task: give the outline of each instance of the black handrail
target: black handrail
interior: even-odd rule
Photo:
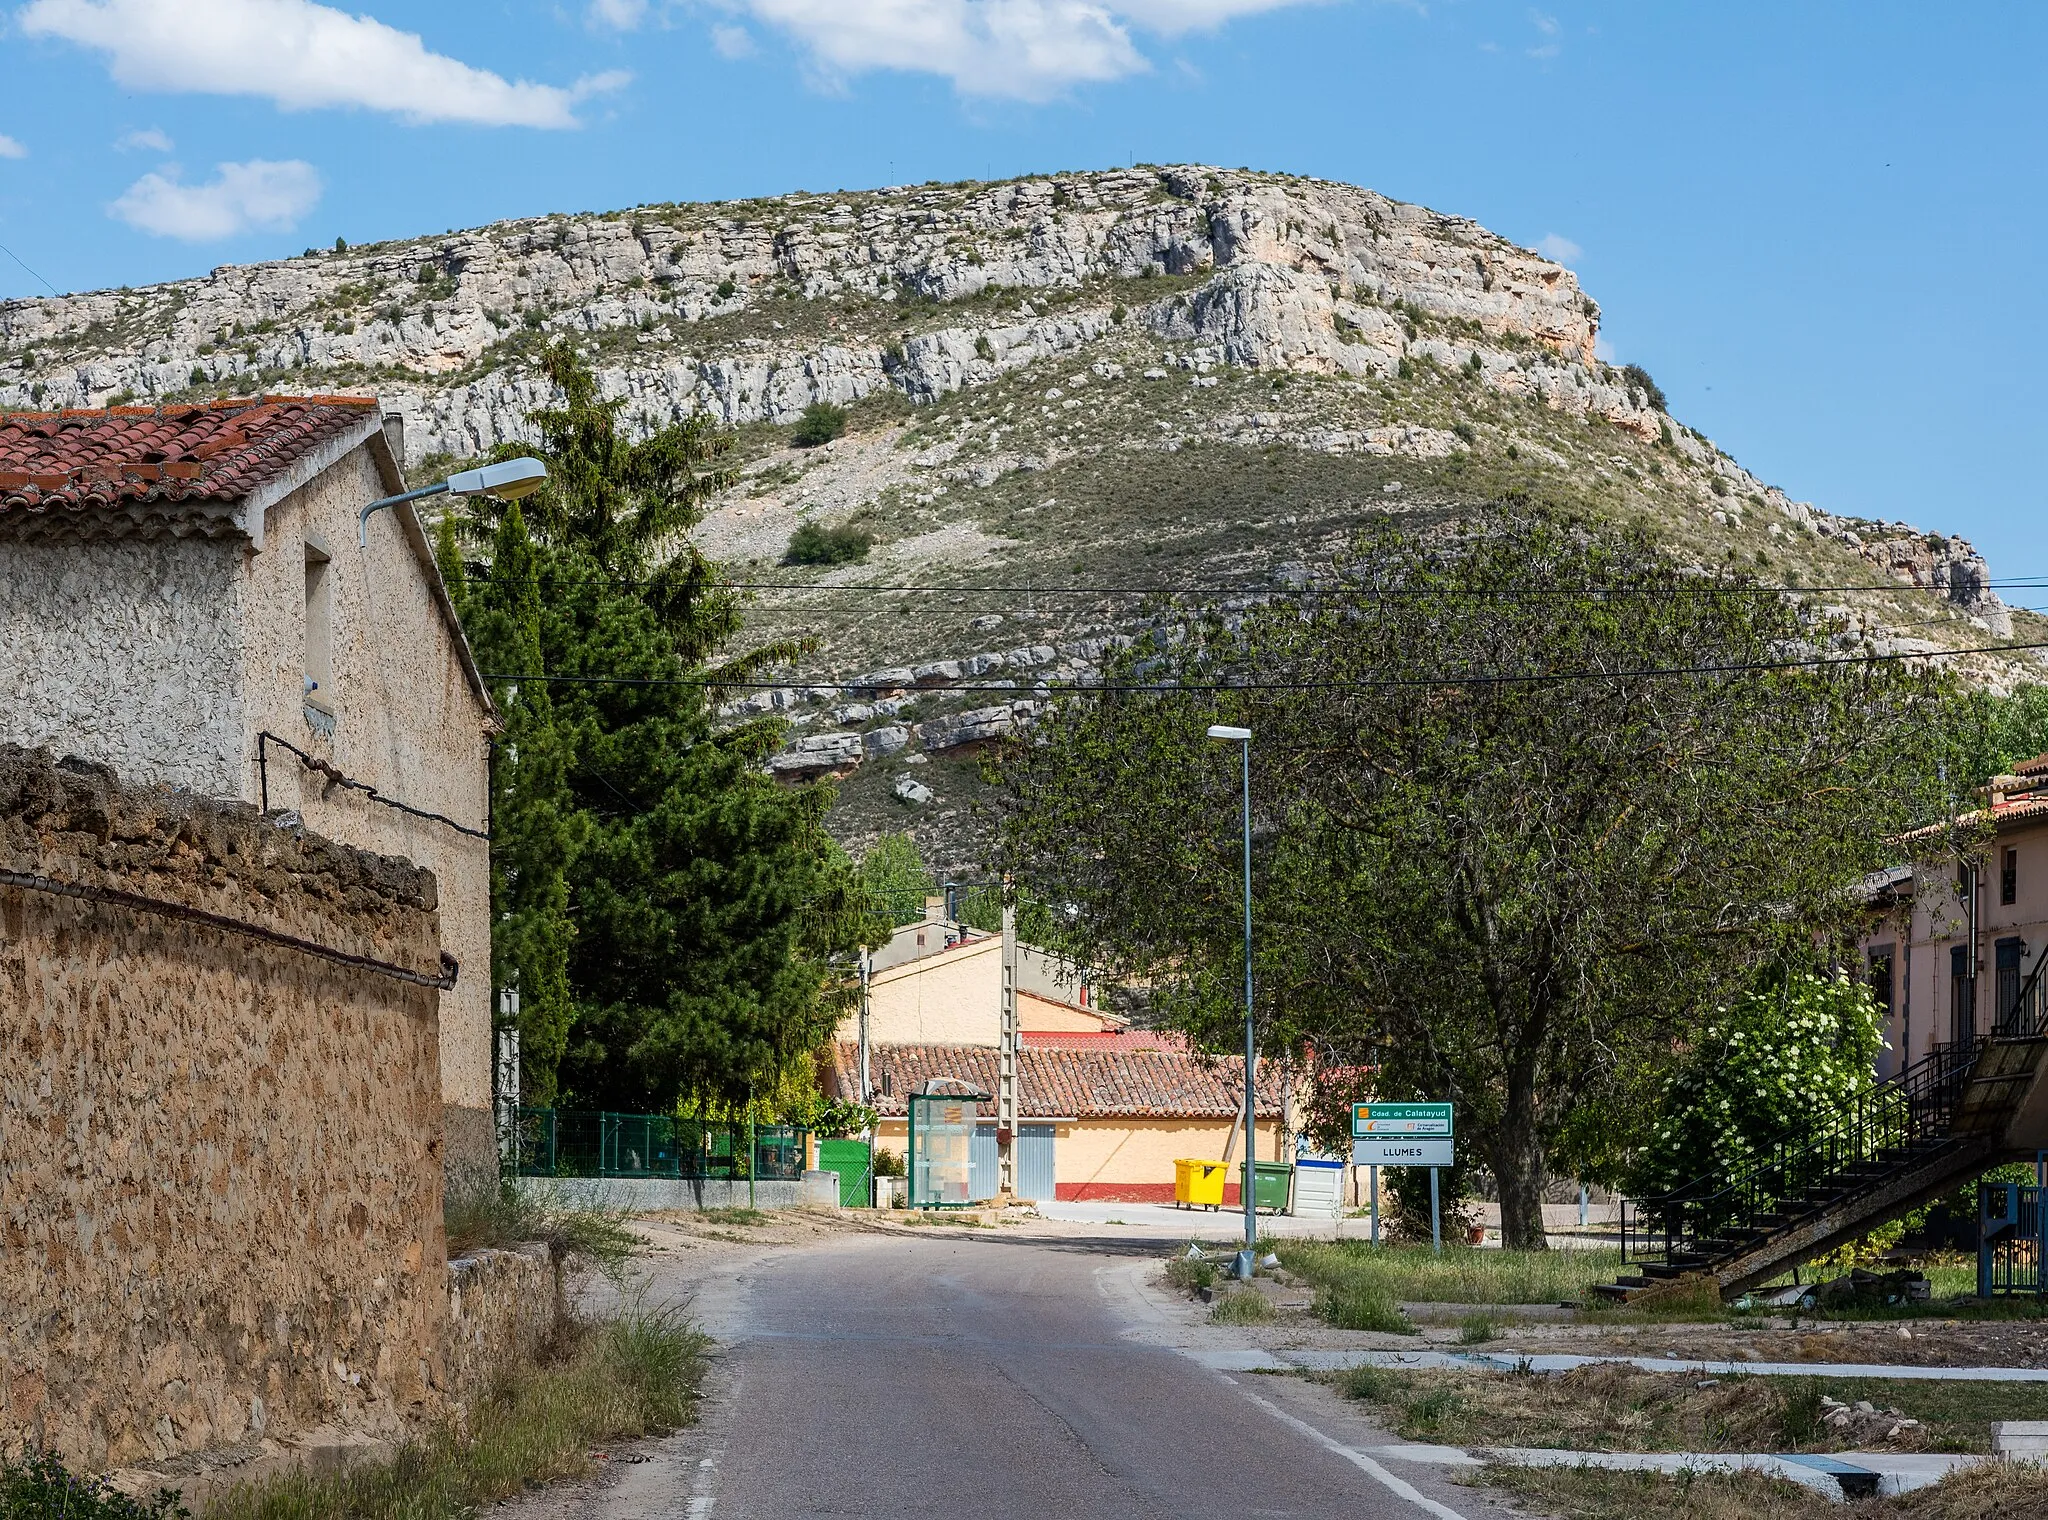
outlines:
[[[1849,1167],[1876,1162],[1883,1152],[1914,1142],[1947,1138],[1979,1053],[1975,1039],[1939,1048],[1892,1077],[1859,1092],[1833,1111],[1726,1175],[1707,1174],[1659,1196],[1636,1201],[1637,1234],[1644,1247],[1631,1255],[1628,1201],[1621,1207],[1623,1260],[1703,1261],[1767,1234],[1813,1206],[1809,1192],[1846,1191],[1832,1186]],[[2048,1033],[2048,953],[2042,955],[2006,1012],[1993,1025],[1994,1038],[2029,1039]]]

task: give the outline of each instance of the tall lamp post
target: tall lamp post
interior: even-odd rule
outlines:
[[[1244,1245],[1237,1258],[1237,1277],[1248,1281],[1254,1273],[1256,1260],[1255,1053],[1253,964],[1252,955],[1251,804],[1249,778],[1249,746],[1253,735],[1249,728],[1213,724],[1206,731],[1211,740],[1240,743],[1242,753],[1245,1026],[1244,1106],[1245,1170],[1241,1190],[1244,1213]]]
[[[366,550],[368,521],[373,514],[406,503],[441,494],[486,495],[502,500],[517,500],[534,493],[547,483],[547,469],[539,460],[520,458],[458,473],[438,484],[374,501],[361,510],[359,518],[359,543]]]

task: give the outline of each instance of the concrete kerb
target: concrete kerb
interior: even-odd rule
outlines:
[[[1186,1353],[1220,1371],[1347,1371],[1364,1365],[1394,1370],[1449,1370],[1499,1372],[1564,1372],[1588,1365],[1623,1364],[1648,1372],[1726,1377],[1745,1376],[1808,1377],[1929,1381],[2048,1383],[2048,1368],[1980,1367],[1705,1360],[1611,1355],[1476,1353],[1442,1351],[1358,1350],[1326,1351],[1292,1349],[1275,1352],[1254,1348],[1190,1351]]]

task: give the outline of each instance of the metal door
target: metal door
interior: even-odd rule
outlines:
[[[1051,1201],[1056,1198],[1055,1169],[1055,1126],[1048,1124],[1021,1124],[1018,1129],[1017,1148],[1017,1189],[1019,1198],[1036,1201]]]
[[[995,1125],[991,1123],[977,1124],[972,1141],[970,1199],[977,1202],[993,1199],[999,1191],[1000,1168]]]

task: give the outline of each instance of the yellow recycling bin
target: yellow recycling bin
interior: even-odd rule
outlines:
[[[1223,1163],[1194,1159],[1177,1159],[1175,1163],[1175,1198],[1177,1206],[1220,1209],[1223,1201],[1226,1169]]]

